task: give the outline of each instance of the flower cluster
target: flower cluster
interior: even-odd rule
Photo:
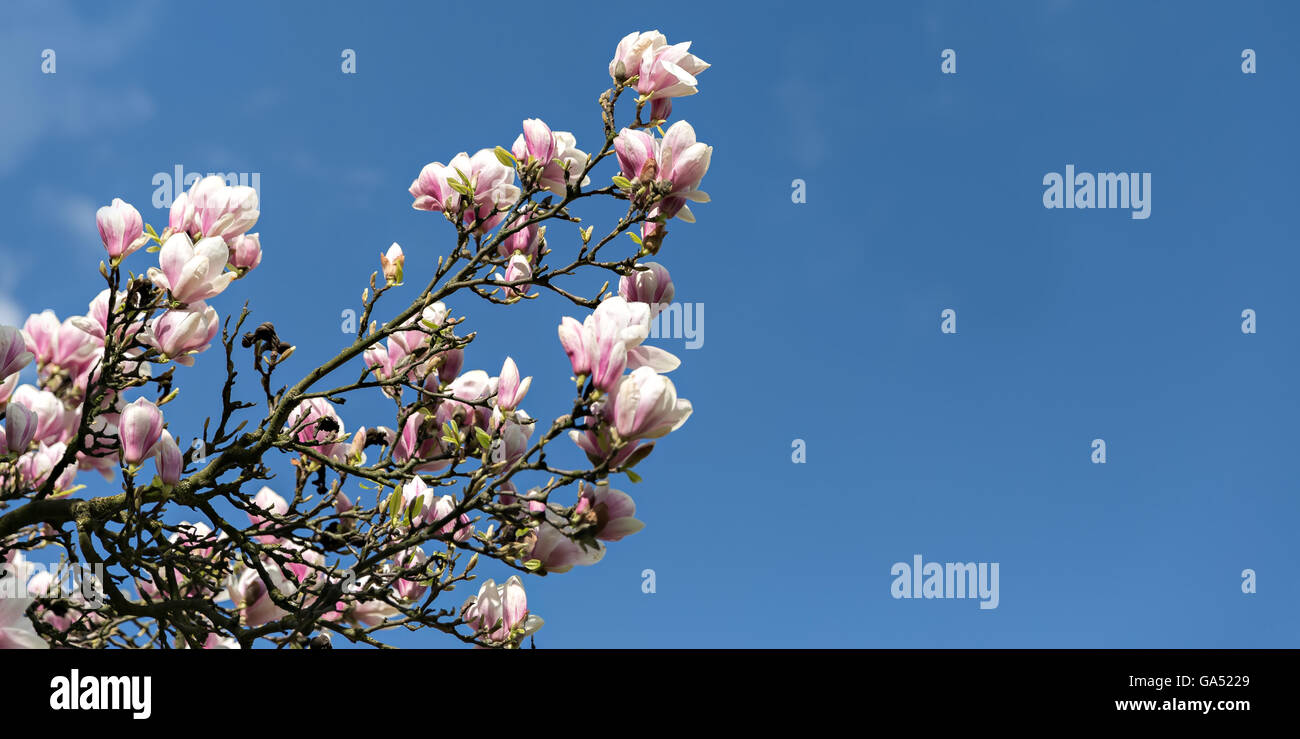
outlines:
[[[607,546],[643,529],[632,495],[612,487],[615,474],[640,482],[634,468],[694,412],[668,377],[682,360],[649,342],[652,321],[677,292],[667,267],[646,258],[662,250],[667,219],[695,220],[686,202],[709,202],[701,188],[713,152],[684,119],[659,129],[672,114],[672,100],[697,93],[697,76],[710,66],[657,31],[630,34],[619,42],[608,70],[615,85],[600,98],[603,135],[584,139],[529,117],[509,147],[497,145],[426,164],[408,187],[415,210],[441,213],[455,231],[455,248],[435,261],[392,243],[363,294],[365,323],[340,353],[290,384],[277,375],[294,349],[268,321],[242,336],[248,355],[235,356],[236,336],[249,311],[223,322],[212,302],[262,262],[257,191],[204,177],[173,202],[161,234],[119,197],[95,215],[107,259],[100,270],[107,284],[82,314],[61,319],[49,309],[0,331],[0,555],[13,564],[28,550],[74,546],[68,523],[116,568],[111,582],[134,584],[135,594],[125,609],[118,589],[106,611],[60,596],[52,579],[30,578],[24,600],[0,598],[0,647],[115,645],[237,649],[264,639],[281,646],[328,647],[330,633],[376,646],[384,628],[427,626],[484,647],[519,648],[544,622],[530,610],[521,574],[561,573],[602,560]],[[531,415],[567,374],[559,354],[517,363],[514,356],[483,357],[466,353],[475,336],[451,295],[472,293],[495,304],[545,306],[530,300],[552,294],[585,311],[579,318],[554,314],[576,392],[548,425]],[[216,343],[230,357],[219,412],[205,421],[193,447],[181,444],[163,416],[182,368],[191,366]],[[604,237],[574,213],[588,197],[622,201],[627,212]],[[476,579],[480,559],[517,572],[501,581],[483,578],[459,608],[433,607],[438,596]],[[82,470],[119,481],[124,494],[94,498],[92,507],[72,506]],[[407,286],[408,279],[431,282],[389,321],[369,320],[381,298]],[[265,397],[265,415],[235,391],[236,359],[251,362]],[[574,470],[549,460],[547,444],[566,435],[577,447],[563,452],[591,466]],[[582,269],[617,277],[617,291],[586,289],[572,279]],[[635,118],[620,130],[615,124],[618,99],[635,94]],[[124,263],[146,247],[158,260],[137,278]],[[292,475],[274,488],[273,452],[284,454]],[[323,379],[347,368],[359,378],[328,390]],[[614,184],[593,188],[593,174],[603,165]],[[57,505],[8,512],[49,498]],[[346,403],[364,392],[375,402]]]
[[[171,207],[169,227],[160,235],[145,227],[139,211],[119,198],[96,212],[97,226],[115,276],[122,261],[152,241],[159,243],[159,266],[148,268],[148,281],[133,281],[125,291],[111,285],[90,302],[86,314],[60,320],[51,309],[28,317],[21,330],[0,326],[0,402],[5,404],[4,445],[18,457],[7,470],[0,466],[0,482],[36,489],[44,488],[55,471],[54,493],[72,490],[77,470],[94,470],[110,478],[120,463],[132,468],[153,457],[162,480],[174,485],[181,475],[181,455],[175,439],[165,430],[159,405],[142,397],[129,404],[120,391],[149,380],[154,364],[192,365],[196,355],[208,349],[219,329],[217,312],[205,303],[261,262],[259,236],[246,232],[258,219],[257,193],[248,187],[228,186],[221,177],[202,178]],[[19,384],[18,370],[35,360],[38,385]],[[81,435],[81,441],[71,453],[68,445]]]

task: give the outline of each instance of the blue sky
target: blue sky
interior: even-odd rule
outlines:
[[[560,4],[502,3],[487,13],[468,4],[222,4],[221,10],[160,3],[6,5],[0,16],[0,203],[0,323],[49,307],[62,317],[81,312],[100,287],[94,209],[118,195],[161,228],[167,212],[150,208],[155,172],[259,172],[264,264],[212,303],[224,317],[245,300],[299,349],[288,369],[295,377],[345,344],[339,326],[389,242],[403,244],[411,286],[449,242],[441,217],[412,210],[406,188],[424,163],[513,141],[524,117],[540,117],[594,149],[608,60],[622,34],[656,27],[714,65],[673,112],[715,148],[697,223],[674,225],[659,258],[674,274],[678,300],[706,305],[703,347],[658,341],[684,359],[673,379],[696,413],[640,467],[644,482],[615,484],[635,496],[646,530],[612,546],[602,564],[528,582],[530,606],[546,620],[538,646],[725,647],[1296,647],[1299,597],[1295,461],[1297,392],[1296,114],[1296,7],[1286,3],[750,3]],[[526,408],[547,422],[568,408],[569,370],[553,331],[562,316],[583,314],[554,300],[500,308],[462,297],[450,306],[480,332],[465,365],[495,373],[508,353],[534,381]],[[1000,606],[982,611],[974,600],[894,600],[890,566],[920,553],[928,561],[999,562]],[[1152,216],[1134,221],[1125,210],[1045,210],[1042,178],[1070,164],[1082,171],[1152,173]],[[178,372],[185,390],[167,415],[177,436],[197,436],[220,378],[215,362]],[[386,422],[387,406],[376,400],[343,409],[349,428]],[[940,333],[940,311],[957,310],[957,334]],[[340,73],[342,49],[357,51],[357,75]],[[957,74],[940,74],[942,49],[957,51]],[[39,73],[44,48],[57,51],[57,74]],[[1242,49],[1256,50],[1258,74],[1241,73]],[[1092,439],[1106,440],[1107,464],[1090,462]],[[1255,569],[1259,592],[1242,594],[1241,571]],[[1241,333],[1242,310],[1257,311],[1258,333]],[[806,181],[807,203],[790,202],[793,179]],[[792,440],[806,441],[807,463],[791,462]],[[655,570],[656,593],[643,594],[641,572]],[[141,252],[127,264],[142,272],[152,259]],[[403,635],[403,646],[446,645]]]

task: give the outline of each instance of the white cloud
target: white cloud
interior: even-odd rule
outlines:
[[[6,3],[4,24],[0,24],[0,80],[0,100],[4,100],[5,115],[0,116],[0,178],[9,174],[22,164],[44,138],[82,137],[109,128],[122,128],[152,118],[157,107],[148,93],[132,85],[120,83],[112,77],[112,69],[126,53],[144,48],[134,40],[148,38],[152,8],[142,4],[130,9],[114,6],[102,8],[103,18],[81,18],[68,2],[56,0],[48,2]],[[47,48],[55,52],[56,71],[53,75],[41,73],[42,51]]]
[[[13,292],[20,275],[24,268],[17,254],[0,245],[0,265],[5,266],[0,272],[0,325],[21,326],[29,313],[24,310]]]
[[[56,229],[61,234],[71,241],[67,246],[67,251],[78,249],[98,250],[102,248],[95,217],[99,206],[107,203],[97,204],[91,197],[73,192],[57,190],[47,186],[39,186],[33,193],[33,210],[41,221]]]
[[[28,314],[15,302],[8,295],[0,295],[0,325],[21,327]]]

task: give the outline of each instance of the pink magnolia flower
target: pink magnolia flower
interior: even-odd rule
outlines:
[[[93,335],[102,340],[106,337],[109,315],[109,306],[110,290],[106,288],[96,295],[88,305],[87,315],[78,318],[82,319],[77,322],[77,326],[87,333]],[[114,302],[119,306],[126,296],[126,291],[119,291]]]
[[[375,343],[364,352],[365,363],[380,381],[402,376],[414,385],[422,384],[431,392],[438,392],[441,377],[449,380],[455,377],[463,361],[463,354],[459,349],[430,353],[425,351],[448,317],[444,303],[438,302],[424,308],[421,315],[408,320],[405,328],[390,335],[386,347]],[[401,387],[391,387],[383,390],[392,397],[401,397]]]
[[[459,206],[460,195],[448,185],[448,175],[455,176],[455,170],[439,162],[433,162],[426,165],[408,189],[414,199],[413,208],[428,211],[454,213]],[[453,166],[458,161],[454,157]]]
[[[259,529],[267,529],[272,527],[276,524],[266,516],[271,515],[282,517],[288,513],[289,506],[287,501],[268,487],[263,486],[255,496],[252,502],[254,507],[262,513],[249,512],[248,515],[251,525]],[[263,535],[258,537],[258,540],[265,544],[274,544],[282,540],[274,535]]]
[[[620,41],[608,68],[611,78],[618,84],[633,75],[638,75],[636,89],[644,98],[653,99],[689,96],[698,93],[696,76],[711,66],[689,53],[690,41],[669,46],[665,36],[656,30],[629,34]]]
[[[286,422],[287,426],[294,431],[295,438],[301,444],[315,446],[318,452],[327,457],[337,460],[346,459],[348,449],[347,436],[343,422],[330,403],[323,398],[312,398],[303,401],[291,411]]]
[[[636,264],[636,270],[630,275],[621,276],[619,283],[619,293],[626,301],[645,303],[649,305],[651,318],[658,314],[674,298],[675,290],[670,274],[667,269],[657,262],[645,262]]]
[[[372,599],[358,602],[347,612],[348,621],[358,625],[372,628],[382,623],[386,620],[401,613],[397,608],[379,599]]]
[[[373,373],[377,380],[386,381],[403,376],[410,380],[418,381],[417,371],[404,349],[390,337],[387,348],[382,344],[375,344],[366,349],[363,354],[364,363]],[[403,386],[383,386],[383,392],[390,397],[397,399],[402,397]]]
[[[51,392],[38,389],[30,385],[20,385],[9,400],[10,406],[21,406],[36,415],[36,426],[32,436],[35,441],[52,444],[69,440],[75,430],[74,425],[79,421],[80,413],[68,411],[61,400]]]
[[[500,587],[491,579],[484,582],[478,594],[467,599],[461,610],[461,617],[477,636],[490,644],[497,645],[514,644],[541,628],[544,622],[528,611],[526,593],[523,585],[517,576],[512,576]]]
[[[50,445],[39,443],[37,449],[21,455],[16,462],[16,470],[22,483],[30,489],[41,488],[47,481],[54,468],[66,453],[66,445],[61,442]],[[63,491],[71,488],[77,471],[76,465],[67,465],[53,485],[56,491]]]
[[[102,341],[80,328],[76,319],[70,318],[60,323],[53,311],[47,310],[28,317],[23,329],[29,349],[41,365],[52,365],[66,370],[75,375],[85,371],[95,362],[97,349],[102,349]]]
[[[522,411],[518,411],[515,417],[523,417],[524,423],[512,421],[507,421],[500,431],[500,438],[493,440],[490,457],[492,468],[496,470],[503,470],[513,465],[525,456],[528,448],[528,442],[533,429],[533,424]]]
[[[579,377],[583,377],[591,373],[591,356],[590,337],[583,324],[570,317],[564,317],[558,328],[558,334],[563,348],[571,363],[574,374]]]
[[[172,201],[169,211],[169,225],[163,235],[164,239],[173,233],[190,232],[193,217],[193,213],[187,193],[182,193]]]
[[[169,291],[174,299],[182,303],[198,302],[214,297],[222,292],[238,274],[225,270],[229,255],[229,249],[223,239],[215,237],[203,238],[196,245],[185,232],[170,236],[160,250],[159,256],[161,268],[149,268],[148,276],[156,286]]]
[[[427,306],[421,311],[420,324],[424,329],[431,331],[435,331],[441,327],[448,317],[449,311],[446,305],[442,301],[437,301]]]
[[[103,289],[88,305],[88,312],[83,316],[74,316],[67,320],[80,330],[96,338],[96,346],[102,345],[106,336],[109,315],[109,289]],[[126,329],[127,335],[134,335],[140,328],[142,324],[138,322]],[[115,305],[120,306],[127,295],[126,291],[119,291],[115,300]],[[121,326],[116,335],[122,336]]]
[[[109,206],[101,207],[96,214],[97,226],[105,248],[110,258],[116,263],[148,243],[149,237],[144,235],[142,218],[137,209],[116,197]]]
[[[433,514],[434,502],[434,491],[420,477],[416,476],[404,483],[400,491],[402,512],[412,511],[418,508],[418,512],[413,514],[410,519],[412,526],[418,527],[434,519],[429,518]]]
[[[650,116],[652,121],[661,122],[666,122],[671,115],[673,107],[671,98],[662,97],[653,99],[651,103],[651,111]]]
[[[629,495],[622,491],[610,488],[607,481],[602,481],[595,485],[583,482],[579,500],[575,510],[576,515],[592,515],[597,523],[596,538],[606,541],[617,541],[644,528],[644,523],[635,518],[635,502]]]
[[[48,309],[36,314],[31,314],[24,323],[22,330],[25,340],[25,348],[41,363],[48,362],[56,352],[60,327],[60,323],[55,313]]]
[[[393,362],[394,371],[405,368],[405,358],[409,355],[415,354],[422,348],[430,343],[431,339],[430,330],[423,327],[423,318],[413,318],[404,325],[411,327],[394,332],[390,337],[388,344],[388,350]]]
[[[624,439],[640,439],[661,437],[683,425],[693,411],[690,401],[678,398],[672,381],[648,367],[640,367],[621,380],[617,387],[610,395],[610,400],[604,411],[606,417],[612,420],[620,436]]]
[[[438,535],[453,537],[458,543],[467,540],[472,533],[467,514],[462,513],[454,521],[449,518],[455,510],[456,506],[455,500],[449,495],[435,497],[433,489],[417,476],[405,483],[401,489],[403,511],[419,510],[410,519],[412,527],[430,526],[447,519],[437,530]]]
[[[576,139],[572,133],[565,131],[554,132],[540,119],[528,119],[523,122],[524,132],[518,136],[512,146],[511,153],[522,163],[536,162],[540,168],[538,184],[543,190],[550,191],[562,197],[566,195],[568,186],[588,185],[591,178],[582,176],[590,160],[589,155],[576,147]]]
[[[454,399],[468,403],[476,403],[485,401],[497,391],[497,378],[492,378],[484,370],[471,370],[460,375],[449,384],[447,391]]]
[[[449,519],[456,508],[456,501],[449,495],[444,495],[435,500],[431,511],[424,512],[424,524],[433,525],[447,518],[447,522],[438,528],[437,533],[442,536],[449,536],[458,542],[463,542],[469,539],[473,532],[468,515],[462,512],[454,521]]]
[[[154,458],[158,476],[164,484],[175,485],[179,483],[183,469],[183,457],[178,445],[173,436],[164,429],[155,448]]]
[[[507,357],[500,373],[497,388],[497,407],[504,411],[513,411],[527,394],[531,384],[532,376],[525,378],[521,381],[517,366],[512,358]]]
[[[653,451],[654,443],[634,439],[615,452],[615,442],[608,423],[603,420],[588,417],[591,424],[595,424],[594,428],[569,431],[569,437],[586,455],[593,465],[608,461],[610,470],[633,467]]]
[[[168,310],[152,320],[149,327],[141,336],[141,341],[159,349],[165,359],[170,359],[183,366],[193,366],[195,355],[208,349],[219,328],[219,319],[216,311],[201,301],[189,303],[186,309]]]
[[[422,463],[413,468],[417,472],[432,472],[440,470],[450,465],[450,458],[444,458],[444,453],[440,440],[433,434],[424,434],[424,428],[426,417],[418,411],[409,414],[403,424],[401,432],[391,441],[393,460],[399,464],[403,464],[413,458],[433,460]]]
[[[123,460],[130,465],[137,465],[152,454],[155,446],[161,437],[163,430],[163,417],[159,408],[152,402],[145,398],[140,398],[125,407],[121,414],[119,431]]]
[[[709,64],[689,53],[690,41],[674,45],[660,47],[643,56],[640,71],[640,77],[636,84],[637,92],[654,100],[688,96],[698,93],[696,76],[708,68]]]
[[[654,48],[666,44],[666,38],[656,30],[647,32],[632,32],[621,39],[616,48],[614,56],[609,65],[609,73],[614,83],[620,83],[634,75],[639,75],[643,55]]]
[[[0,326],[0,381],[17,373],[30,363],[34,357],[33,353],[27,350],[27,343],[21,330],[11,326]]]
[[[544,520],[534,533],[528,535],[532,545],[527,559],[537,559],[545,571],[551,573],[566,573],[576,566],[589,566],[603,559],[605,551],[601,545],[585,546],[570,538],[552,522]]]
[[[10,452],[22,452],[27,450],[36,435],[39,421],[37,414],[18,403],[11,403],[6,406],[4,425],[5,444]]]
[[[610,391],[615,387],[625,368],[636,368],[647,366],[663,372],[674,370],[681,363],[673,354],[655,347],[641,345],[649,333],[651,307],[646,303],[630,302],[621,296],[610,296],[604,300],[580,327],[574,319],[565,317],[559,329],[559,337],[577,376],[591,374],[594,386],[604,391]]]
[[[460,428],[465,429],[476,427],[486,429],[490,428],[493,409],[488,404],[492,396],[496,394],[498,379],[481,370],[472,370],[461,375],[447,385],[445,392],[452,396],[440,402],[434,415],[434,426],[441,432],[449,421],[455,421]]]
[[[464,218],[467,225],[479,220],[480,224],[475,233],[484,233],[496,226],[506,210],[518,200],[521,191],[514,185],[514,170],[502,164],[497,158],[493,150],[481,149],[469,160],[470,169],[466,171],[473,194],[474,209],[466,212]]]
[[[499,223],[505,211],[518,199],[521,191],[513,184],[514,170],[499,162],[493,149],[481,149],[471,157],[464,152],[458,153],[447,166],[435,161],[427,165],[408,189],[414,198],[413,207],[420,210],[439,211],[454,214],[464,211],[461,219],[467,224],[480,223],[475,229],[475,233],[485,233]],[[454,181],[471,192],[472,208],[464,195],[451,186]]]
[[[355,529],[356,520],[355,518],[344,515],[355,508],[355,504],[340,490],[335,493],[334,504],[335,511],[339,516],[338,532],[345,533]]]
[[[508,259],[516,254],[523,254],[530,262],[537,259],[542,239],[546,228],[530,221],[527,215],[521,215],[509,224],[511,229],[519,226],[519,230],[504,238],[498,246],[498,254],[502,257]]]
[[[671,190],[651,210],[650,216],[677,217],[686,222],[694,222],[694,217],[685,201],[709,202],[709,195],[698,188],[710,165],[712,147],[697,141],[694,129],[685,121],[678,121],[667,130],[662,140],[656,140],[643,130],[622,129],[615,141],[616,153],[623,176],[632,181],[652,180],[671,183]]]
[[[255,627],[283,617],[287,612],[275,604],[268,590],[268,583],[264,581],[256,568],[240,565],[227,579],[225,593],[240,613],[242,622],[248,627]],[[324,557],[321,553],[286,542],[278,550],[285,556],[296,555],[301,561],[291,561],[281,565],[266,556],[261,561],[262,568],[270,578],[269,586],[274,588],[281,596],[288,597],[297,593],[302,586],[315,581],[322,576],[317,568],[323,565]],[[305,605],[311,606],[313,599],[309,598]]]
[[[251,567],[245,567],[236,574],[232,574],[226,586],[226,592],[240,616],[241,621],[245,627],[254,628],[283,617],[287,612],[274,603],[269,593],[267,586],[256,569]],[[289,595],[296,588],[275,563],[264,560],[262,565],[273,581],[272,585],[284,595]]]
[[[642,130],[623,128],[617,136],[614,143],[616,156],[622,175],[630,181],[654,181],[658,171],[657,164],[657,141],[651,134]]]
[[[262,251],[259,234],[252,233],[241,235],[226,239],[229,247],[229,264],[243,274],[259,266],[262,258]]]
[[[627,349],[629,344],[637,345],[648,336],[649,307],[639,303],[628,303],[621,298],[606,299],[583,324],[593,338],[592,355],[593,383],[600,390],[609,391],[616,385],[627,364]]]
[[[0,403],[8,402],[12,394],[18,385],[19,375],[15,373],[0,381]]]
[[[185,202],[178,216],[175,201],[171,213],[172,225],[177,232],[184,230],[195,236],[212,237],[230,240],[247,232],[256,222],[259,216],[259,202],[256,190],[247,186],[231,186],[220,176],[213,175],[203,178],[193,185],[185,198]]]
[[[532,286],[526,282],[533,277],[533,269],[527,257],[517,252],[509,259],[504,275],[499,279],[506,283],[521,283],[513,286],[507,285],[504,290],[508,298],[528,294]]]
[[[425,383],[430,391],[437,391],[437,381],[427,382],[436,369],[444,368],[450,357],[448,352],[429,353],[422,350],[430,344],[433,336],[446,318],[446,308],[440,301],[424,308],[420,316],[409,319],[404,328],[391,334],[386,346],[378,344],[371,345],[362,355],[366,364],[379,380],[386,380],[402,377],[414,384]],[[392,397],[400,397],[402,387],[385,387],[384,392]]]
[[[348,445],[346,451],[346,460],[350,463],[356,465],[364,465],[367,458],[364,450],[367,446],[368,432],[364,426],[354,433],[351,441]]]
[[[343,619],[352,624],[372,628],[378,626],[388,619],[401,613],[396,607],[379,598],[366,598],[358,596],[357,600],[350,604],[340,600],[336,605],[337,616],[325,615],[327,620]],[[369,576],[358,579],[357,584],[363,592],[368,588]]]
[[[464,364],[464,349],[456,348],[439,353],[440,365],[436,377],[437,381],[444,383],[450,382],[458,376]],[[429,382],[426,382],[425,390],[437,390],[436,383],[431,387]],[[436,379],[431,375],[429,380]]]
[[[518,160],[525,161],[530,159],[544,163],[550,162],[555,154],[555,145],[553,133],[547,125],[539,119],[525,119],[523,123],[523,132],[516,141],[512,152]]]
[[[394,589],[399,598],[409,603],[419,599],[427,592],[428,586],[417,581],[400,578],[394,584]],[[428,559],[423,549],[417,546],[403,552],[396,558],[396,565],[402,570],[422,570]]]
[[[395,374],[391,355],[383,344],[376,343],[368,348],[363,352],[363,358],[366,365],[380,380],[390,379]]]
[[[667,211],[672,205],[673,211],[665,214],[671,216],[684,209],[687,216],[678,216],[690,223],[694,218],[684,206],[684,200],[699,202],[709,202],[709,195],[697,189],[707,171],[711,160],[712,147],[697,141],[693,127],[687,121],[680,121],[670,126],[658,146],[658,180],[671,182],[673,190],[665,198],[663,206]],[[677,205],[676,200],[683,201]]]

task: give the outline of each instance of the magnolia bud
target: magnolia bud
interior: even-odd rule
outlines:
[[[404,254],[402,249],[398,243],[394,242],[385,254],[380,257],[383,273],[389,286],[402,285],[403,277]]]

